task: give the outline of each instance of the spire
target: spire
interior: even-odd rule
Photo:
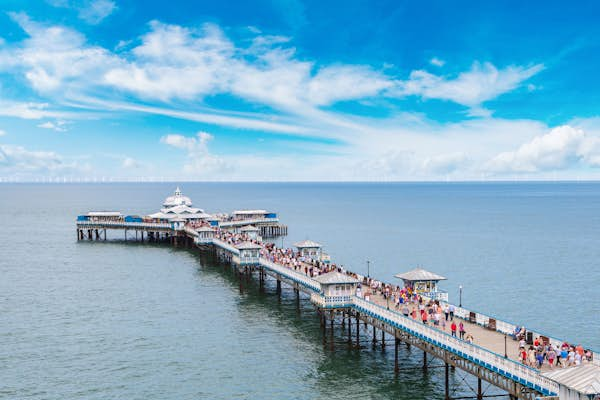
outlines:
[[[175,196],[181,196],[182,194],[178,185],[175,192]]]

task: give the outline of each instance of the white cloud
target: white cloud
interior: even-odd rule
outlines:
[[[91,24],[99,24],[103,20],[110,15],[115,11],[117,7],[115,2],[110,0],[96,0],[88,2],[87,7],[79,7],[79,17],[87,22]]]
[[[7,132],[1,129],[0,130],[0,136],[4,136],[6,133]]]
[[[566,125],[552,129],[549,133],[535,137],[530,141],[523,144],[513,151],[503,152],[495,156],[485,165],[485,169],[493,173],[505,173],[509,172],[522,173],[527,173],[551,170],[558,170],[570,167],[580,162],[586,162],[594,167],[600,159],[600,154],[598,146],[598,138],[587,136],[583,130]]]
[[[201,177],[205,178],[224,173],[233,169],[233,165],[222,158],[209,153],[208,142],[213,139],[212,135],[206,132],[198,132],[195,137],[189,137],[177,134],[170,134],[162,137],[161,142],[173,147],[187,151],[187,160],[182,171],[189,176],[197,178]]]
[[[76,10],[79,18],[90,24],[95,25],[100,23],[117,9],[116,3],[111,0],[47,0],[53,7],[70,8]]]
[[[133,158],[129,157],[124,157],[121,166],[125,169],[138,169],[143,167],[143,163]]]
[[[425,173],[431,175],[442,175],[451,173],[462,167],[469,160],[466,154],[461,152],[455,152],[457,153],[440,154],[428,157],[423,160],[421,164],[421,170]]]
[[[25,13],[10,13],[11,18],[30,36],[17,47],[12,48],[10,52],[0,55],[0,67],[5,64],[4,68],[22,70],[25,77],[34,89],[42,93],[56,92],[60,89],[64,93],[65,89],[71,88],[92,87],[99,84],[101,73],[111,66],[118,62],[117,58],[105,49],[97,46],[88,46],[84,36],[73,30],[60,26],[45,26],[31,20]]]
[[[67,116],[68,113],[53,111],[48,109],[49,105],[46,103],[38,103],[30,102],[26,103],[0,102],[0,116],[12,117],[35,120],[45,118],[53,118]]]
[[[54,152],[46,151],[30,151],[21,146],[7,145],[0,145],[0,171],[19,174],[34,172],[47,172],[62,173],[77,170],[77,164],[66,162],[63,157]]]
[[[515,66],[509,66],[503,69],[497,69],[492,63],[474,63],[469,71],[463,72],[453,79],[435,75],[423,70],[418,70],[411,72],[409,80],[400,83],[394,94],[400,96],[416,95],[426,99],[435,99],[448,100],[475,109],[480,109],[481,104],[502,94],[514,90],[523,82],[541,71],[544,67],[540,64],[529,67]]]
[[[445,61],[440,59],[436,57],[434,57],[430,60],[430,64],[439,67],[441,67],[445,65]]]
[[[36,126],[40,128],[53,130],[59,132],[63,132],[67,131],[66,127],[65,126],[68,122],[61,120],[54,121],[56,122],[47,121]]]

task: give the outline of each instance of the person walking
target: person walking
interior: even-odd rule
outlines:
[[[460,339],[463,339],[464,341],[465,332],[465,328],[463,323],[462,320],[459,324],[459,331]]]
[[[447,303],[444,307],[445,319],[447,322],[449,318],[449,307]]]
[[[451,305],[450,303],[449,308],[450,319],[453,321],[455,311],[455,307],[452,303]]]
[[[455,337],[456,337],[456,334],[457,326],[455,322],[452,322],[451,325],[451,335]]]

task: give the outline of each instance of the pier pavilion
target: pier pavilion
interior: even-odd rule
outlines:
[[[322,245],[313,241],[309,240],[305,240],[294,244],[301,256],[308,259],[319,261],[321,260],[322,249]]]
[[[446,280],[446,278],[442,276],[421,268],[417,268],[410,271],[395,275],[395,277],[403,280],[405,287],[411,290],[411,292],[436,300],[448,301],[448,293],[439,289],[437,284],[442,280]]]
[[[475,377],[478,381],[474,399],[489,397],[482,388],[482,382],[487,382],[505,392],[510,399],[543,400],[597,400],[600,396],[600,353],[594,352],[590,360],[581,365],[554,371],[533,368],[517,361],[518,343],[509,338],[518,326],[460,306],[455,306],[455,315],[475,338],[472,343],[453,336],[439,327],[424,324],[396,310],[381,293],[375,293],[367,299],[357,294],[357,288],[366,278],[354,273],[332,270],[314,272],[307,264],[289,264],[274,258],[267,243],[260,241],[252,241],[243,234],[240,242],[231,231],[233,227],[248,225],[247,221],[219,221],[217,225],[194,226],[193,221],[187,221],[181,230],[175,230],[170,223],[153,223],[146,220],[126,222],[123,217],[115,216],[116,220],[96,221],[77,218],[78,239],[83,239],[83,231],[89,231],[88,239],[93,240],[92,231],[102,229],[118,229],[126,231],[132,230],[150,233],[158,233],[172,239],[171,244],[197,245],[197,250],[214,252],[223,262],[230,263],[249,277],[257,271],[260,288],[264,290],[264,281],[269,277],[276,281],[277,293],[281,296],[281,284],[285,283],[293,288],[299,302],[301,292],[306,294],[320,313],[322,329],[333,335],[336,326],[342,326],[342,335],[347,335],[348,346],[362,348],[360,343],[372,334],[373,346],[380,342],[383,348],[386,344],[386,336],[394,339],[395,372],[399,372],[398,355],[400,342],[420,350],[423,355],[423,370],[430,368],[428,356],[442,361],[445,373],[444,400],[453,399],[449,383],[450,369],[459,369]],[[436,285],[444,277],[419,273],[397,276],[410,282],[430,282],[424,287],[431,295],[432,281]],[[532,334],[553,345],[559,345],[566,341],[542,335],[529,329]],[[266,226],[279,221],[266,215],[258,221]],[[177,200],[187,204],[178,204],[189,206],[186,200]],[[381,340],[377,341],[377,333],[381,333]],[[437,296],[442,305],[448,304]],[[426,301],[434,299],[424,296]],[[335,322],[341,319],[341,324]]]

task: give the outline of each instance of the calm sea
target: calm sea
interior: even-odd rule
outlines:
[[[443,370],[405,371],[395,378],[391,350],[349,350],[340,335],[333,349],[324,345],[317,316],[308,301],[303,301],[298,313],[292,291],[286,289],[280,302],[272,285],[263,295],[252,282],[241,284],[232,271],[193,251],[158,245],[112,242],[76,242],[74,216],[92,210],[114,210],[138,214],[155,212],[176,184],[0,184],[0,398],[13,399],[312,399],[317,398],[430,399],[443,398]],[[213,212],[255,207],[276,211],[290,229],[285,244],[308,238],[322,243],[332,259],[350,269],[366,274],[366,261],[371,260],[371,275],[392,282],[394,274],[420,266],[448,277],[443,286],[458,303],[458,286],[463,285],[462,305],[560,337],[600,349],[600,183],[373,184],[185,183],[180,186],[197,207]],[[420,351],[401,349],[402,368],[421,365]],[[452,387],[463,393],[459,370],[452,374]]]

